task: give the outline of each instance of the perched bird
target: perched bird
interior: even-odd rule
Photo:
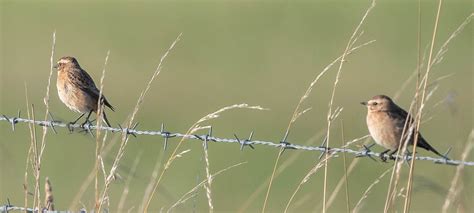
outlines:
[[[100,92],[99,90],[90,76],[86,71],[81,68],[77,60],[74,57],[66,56],[59,59],[55,67],[58,71],[57,82],[57,87],[59,98],[68,108],[81,114],[72,124],[74,124],[87,113],[88,113],[86,120],[83,124],[87,123],[92,112],[98,113],[98,103]],[[113,111],[115,110],[112,105],[108,102],[103,94],[100,98],[101,103],[108,107]],[[104,110],[102,110],[102,116],[107,125],[111,127]]]
[[[393,159],[392,155],[397,152],[400,142],[406,142],[405,138],[401,140],[406,121],[408,114],[406,111],[394,103],[388,96],[382,95],[378,95],[366,102],[361,102],[361,104],[366,105],[368,110],[366,121],[370,134],[376,143],[387,149],[381,155],[382,161],[387,161],[384,155],[391,150],[393,151],[388,155]],[[436,150],[418,133],[418,138],[417,147],[420,147],[432,152],[446,159],[446,157],[441,154]],[[409,145],[413,145],[414,141],[414,134],[413,134],[409,141]],[[408,125],[412,124],[414,119],[410,118],[410,123],[406,124]],[[405,133],[405,135],[408,135],[408,127]]]

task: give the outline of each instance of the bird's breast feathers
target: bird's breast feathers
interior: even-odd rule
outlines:
[[[376,143],[388,149],[393,149],[398,147],[399,139],[399,134],[397,130],[397,122],[396,122],[388,116],[386,112],[372,112],[367,114],[367,125],[370,133]]]

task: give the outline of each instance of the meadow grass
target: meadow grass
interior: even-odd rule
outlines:
[[[149,212],[165,176],[170,168],[181,170],[174,161],[188,154],[191,150],[182,146],[186,138],[182,137],[168,157],[163,150],[158,157],[151,172],[147,186],[143,193],[142,203],[132,207],[126,205],[131,183],[135,181],[134,176],[142,158],[142,153],[135,157],[118,200],[111,200],[110,194],[123,158],[127,153],[128,133],[122,133],[118,141],[116,137],[109,138],[106,131],[103,135],[99,127],[103,125],[100,112],[104,109],[100,106],[96,123],[98,127],[95,136],[95,156],[94,167],[78,189],[71,203],[68,210],[75,211],[80,204],[83,196],[94,181],[94,206],[85,206],[85,208],[100,212],[111,209],[111,204],[116,202],[118,212],[129,211]],[[415,162],[411,160],[405,187],[398,189],[403,183],[401,177],[404,173],[402,168],[403,160],[396,162],[373,181],[358,199],[350,196],[351,188],[349,184],[352,172],[358,169],[359,158],[354,159],[348,166],[345,152],[343,154],[343,174],[332,191],[329,182],[330,170],[337,170],[328,162],[338,154],[329,151],[318,161],[313,163],[289,197],[283,212],[292,212],[291,208],[297,200],[297,194],[304,186],[324,166],[322,200],[314,211],[328,212],[344,186],[345,192],[345,207],[347,212],[362,212],[369,199],[370,192],[376,187],[387,187],[387,191],[384,209],[385,212],[397,210],[395,204],[399,197],[404,197],[403,211],[409,213],[413,199],[412,193],[414,184]],[[341,120],[341,147],[345,148],[364,140],[367,136],[346,141],[342,112],[343,107],[334,107],[334,102],[345,62],[348,56],[359,49],[373,43],[369,41],[357,46],[357,42],[363,34],[361,28],[367,16],[375,5],[374,0],[353,32],[342,54],[323,69],[311,83],[297,104],[286,129],[286,138],[295,122],[306,114],[312,107],[303,108],[303,105],[322,76],[328,72],[334,65],[339,64],[330,95],[326,120],[326,128],[314,134],[306,143],[310,144],[325,135],[325,146],[328,151],[331,143],[336,144],[331,136],[335,120]],[[415,124],[407,124],[405,133],[410,134],[418,131],[423,123],[422,113],[428,106],[427,102],[438,87],[430,88],[429,79],[432,67],[441,62],[449,44],[471,21],[473,14],[467,17],[440,48],[436,55],[434,49],[442,5],[440,0],[426,64],[423,64],[420,41],[418,41],[418,57],[417,70],[406,80],[408,82],[416,78],[416,90],[409,110],[415,119]],[[29,124],[30,144],[26,158],[24,181],[24,207],[43,208],[54,209],[52,182],[46,177],[44,202],[41,201],[41,178],[46,175],[41,173],[42,159],[47,147],[46,136],[49,128],[44,125],[40,142],[35,124]],[[167,208],[163,206],[161,210],[169,212],[179,211],[178,207],[191,199],[196,199],[199,188],[205,189],[206,203],[209,212],[219,211],[216,207],[217,197],[213,183],[216,176],[231,169],[245,165],[246,162],[231,165],[214,173],[212,155],[203,143],[202,155],[204,162],[205,177]],[[239,208],[239,212],[246,212],[251,203],[262,203],[261,212],[268,211],[267,207],[272,194],[272,187],[278,177],[294,165],[298,155],[292,155],[280,163],[284,149],[283,145],[278,151],[271,172],[248,197]],[[134,121],[153,83],[162,71],[163,62],[181,38],[181,33],[161,57],[158,65],[139,96],[135,106],[123,125],[129,128],[134,127]],[[244,104],[234,104],[220,109],[203,117],[191,125],[185,135],[192,135],[199,131],[210,129],[209,121],[221,116],[223,112],[236,109],[267,110],[263,107]],[[461,193],[463,166],[458,166],[442,208],[442,212],[447,212]],[[56,33],[53,33],[53,40],[51,56],[51,66],[44,100],[46,112],[43,120],[48,120],[50,91],[53,61],[56,43]],[[109,170],[104,166],[104,157],[110,153],[120,140],[119,146]],[[460,159],[465,161],[472,149],[473,134],[472,131]],[[26,100],[28,118],[36,120],[35,106],[31,104],[26,90]],[[100,94],[102,94],[110,52],[108,50],[100,80]],[[388,187],[379,185],[390,170],[392,173]],[[29,171],[33,174],[34,186],[31,194],[29,185]],[[259,200],[258,194],[267,189],[263,200]],[[399,149],[400,154],[408,148],[404,146]],[[421,70],[422,66],[427,69],[422,76]],[[359,200],[353,207],[351,200]],[[407,83],[400,87],[399,92],[406,87]],[[29,197],[33,197],[33,203],[29,202]],[[414,156],[416,149],[415,145],[412,150]],[[62,195],[55,194],[55,200]]]

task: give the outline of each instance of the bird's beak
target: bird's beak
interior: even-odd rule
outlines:
[[[365,105],[369,104],[365,101],[359,103],[363,104],[361,105]]]
[[[52,67],[56,69],[58,68],[58,65],[56,64]]]

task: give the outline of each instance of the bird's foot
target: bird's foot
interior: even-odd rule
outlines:
[[[390,151],[389,149],[387,150],[383,151],[385,152],[380,153],[380,158],[382,161],[383,162],[387,162],[387,157],[384,155]],[[391,159],[391,155],[389,155],[390,160]]]
[[[80,125],[80,126],[83,130],[82,129],[81,133],[82,131],[90,134],[92,138],[93,137],[94,138],[95,137],[92,131],[90,130],[92,130],[91,127],[93,125],[91,121],[90,120],[86,120],[85,122]]]
[[[91,121],[87,120],[81,124],[80,127],[87,130],[90,130],[90,126],[92,125]]]
[[[66,125],[66,126],[70,133],[72,133],[74,130],[73,124],[74,125],[77,123],[75,122],[68,122]]]
[[[389,157],[390,160],[396,160],[396,156],[395,158],[394,154],[390,154]]]

